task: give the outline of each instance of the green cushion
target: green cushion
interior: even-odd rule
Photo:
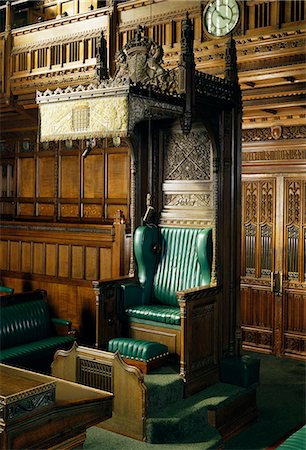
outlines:
[[[168,354],[168,346],[155,342],[148,341],[142,340],[138,340],[130,338],[114,338],[109,341],[108,345],[108,349],[110,352],[114,352],[118,351],[121,356],[128,358],[147,362],[154,359]]]
[[[48,305],[44,300],[35,300],[16,304],[14,303],[1,307],[0,341],[2,350],[3,349],[14,347],[47,338],[51,333],[51,328]]]
[[[152,304],[150,305],[132,306],[125,309],[125,314],[129,317],[136,318],[144,320],[148,320],[174,325],[180,325],[180,311],[179,307],[175,306],[159,305],[154,305]]]
[[[30,360],[44,359],[49,355],[53,355],[57,349],[62,348],[66,348],[72,344],[75,340],[74,336],[69,335],[67,336],[59,336],[51,337],[41,340],[10,348],[5,349],[0,352],[0,361],[8,363],[22,363],[23,361],[27,362]]]

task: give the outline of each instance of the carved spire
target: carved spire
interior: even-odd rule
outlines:
[[[194,76],[195,68],[193,48],[193,32],[192,23],[187,11],[186,18],[182,20],[180,65],[179,74],[179,91],[185,94],[185,103],[184,114],[181,121],[182,132],[187,135],[190,131],[192,126],[192,109],[194,101]]]
[[[236,48],[235,41],[232,36],[232,33],[226,43],[225,65],[225,79],[226,79],[236,84],[238,84],[238,72],[237,63]]]
[[[108,78],[107,61],[107,50],[106,39],[104,38],[104,34],[102,30],[100,37],[98,48],[97,57],[97,66],[96,64],[98,78],[101,80],[107,78]]]

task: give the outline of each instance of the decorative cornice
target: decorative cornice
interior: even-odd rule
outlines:
[[[14,46],[12,50],[12,55],[52,46],[58,45],[65,44],[79,40],[83,40],[101,36],[101,31],[105,32],[107,27],[100,27],[86,32],[80,32],[71,34],[67,34],[55,37],[55,38],[32,42],[27,44],[18,46]]]
[[[155,24],[160,25],[163,21],[169,23],[169,17],[170,15],[172,20],[185,18],[186,14],[186,7],[183,3],[181,4],[185,6],[180,9],[175,9],[174,11],[170,10],[164,13],[160,14],[153,14],[149,16],[138,18],[134,20],[123,22],[119,27],[119,31],[123,32],[137,27],[140,23],[145,26],[151,26]],[[188,9],[189,18],[195,16],[200,13],[200,4]],[[118,9],[119,11],[120,7],[119,5]]]
[[[300,126],[294,126],[282,127],[281,131],[277,139],[273,133],[273,127],[265,128],[259,128],[247,129],[242,131],[242,143],[250,142],[269,141],[278,140],[301,139],[306,139],[306,128],[305,124]]]

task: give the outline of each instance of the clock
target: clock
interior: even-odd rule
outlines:
[[[235,28],[238,23],[240,14],[240,8],[238,2],[235,0],[211,0],[207,5],[204,11],[203,16],[203,23],[206,30],[208,34],[214,37],[222,37],[228,34]]]

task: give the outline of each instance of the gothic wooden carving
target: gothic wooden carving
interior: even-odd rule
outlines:
[[[196,131],[192,132],[187,135],[183,135],[180,133],[174,134],[170,134],[166,137],[165,141],[166,155],[165,153],[164,166],[165,180],[192,180],[211,181],[211,142],[207,130],[204,131]]]

